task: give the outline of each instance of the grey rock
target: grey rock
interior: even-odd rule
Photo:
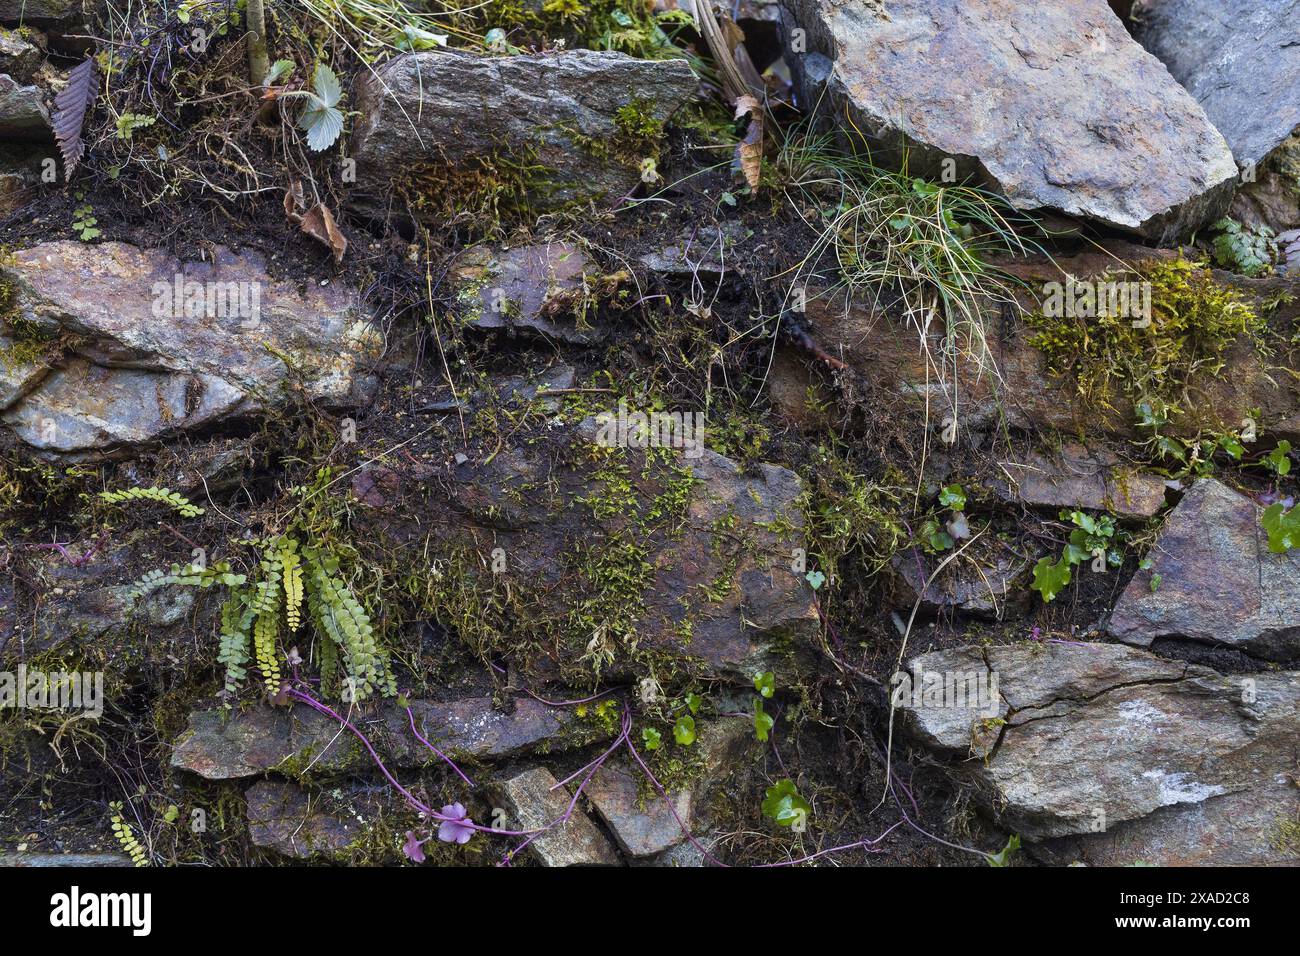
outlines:
[[[540,209],[586,199],[616,199],[632,190],[640,180],[639,156],[618,157],[619,129],[614,118],[618,108],[635,103],[660,122],[693,97],[698,83],[685,60],[639,60],[620,53],[576,50],[567,52],[501,57],[483,57],[447,52],[418,53],[395,57],[362,82],[355,98],[363,115],[355,138],[359,188],[364,192],[382,194],[391,182],[421,169],[477,169],[500,158],[544,171],[528,182],[530,208]]]
[[[952,608],[973,615],[1002,619],[1025,604],[1028,592],[1023,586],[1034,559],[994,539],[982,539],[973,544],[956,560],[948,565],[925,587],[944,555],[930,557],[918,548],[911,548],[895,554],[890,563],[900,586],[898,597],[902,606],[910,608],[921,595],[921,609],[930,613]]]
[[[1134,42],[1104,0],[1053,0],[1036,4],[1031,18],[1018,0],[899,0],[845,3],[834,0],[789,0],[787,6],[807,35],[807,50],[835,59],[824,107],[838,118],[846,108],[857,129],[876,140],[878,161],[887,162],[903,137],[912,150],[910,169],[937,174],[943,159],[955,159],[958,176],[975,175],[1002,190],[1017,208],[1058,210],[1168,242],[1220,214],[1227,205],[1237,171],[1228,145],[1193,98],[1173,81],[1161,63]],[[789,57],[797,79],[803,73],[800,55]]]
[[[86,22],[87,12],[100,5],[100,0],[0,0],[0,22],[13,25],[58,26],[66,27]]]
[[[29,83],[41,63],[43,58],[40,50],[16,32],[0,27],[0,74],[5,74],[18,83]]]
[[[302,290],[268,275],[259,259],[216,248],[212,263],[183,263],[157,251],[112,242],[95,245],[61,240],[20,251],[0,266],[0,280],[13,284],[18,314],[29,331],[68,342],[63,359],[43,378],[26,368],[21,382],[8,384],[3,420],[26,442],[48,456],[91,457],[127,452],[141,444],[279,404],[291,388],[324,405],[337,407],[363,402],[372,381],[364,372],[382,352],[382,338],[364,314],[355,291],[313,284]],[[15,404],[12,392],[24,393]]]
[[[691,826],[693,801],[691,790],[670,794],[672,808],[656,793],[642,800],[639,791],[639,781],[643,779],[641,772],[632,762],[613,757],[603,764],[584,791],[595,809],[608,826],[625,853],[636,858],[655,856],[686,839],[686,831],[682,828]]]
[[[738,245],[747,238],[747,230],[739,223],[729,222],[719,226],[706,226],[684,233],[671,243],[654,248],[639,257],[640,263],[652,272],[681,275],[724,275],[728,269],[728,263],[736,257]]]
[[[1228,142],[1239,165],[1257,164],[1300,125],[1300,18],[1300,0],[1235,0],[1228,11],[1219,0],[1146,0],[1140,4],[1138,40],[1167,66],[1173,77],[1193,95]]]
[[[564,341],[587,345],[603,337],[602,332],[584,323],[585,301],[589,294],[587,276],[590,262],[580,248],[568,242],[556,241],[511,247],[474,246],[458,256],[452,268],[452,277],[463,321],[478,329],[525,329]]]
[[[1080,508],[1111,512],[1120,516],[1139,519],[1152,517],[1164,506],[1166,486],[1164,479],[1124,465],[1117,456],[1103,450],[1093,450],[1075,442],[1067,442],[1054,452],[1031,452],[1025,456],[1001,462],[1001,467],[1015,484],[998,483],[997,490],[1005,500],[1022,502],[1031,507],[1055,509],[1064,508]]]
[[[1151,551],[1152,568],[1137,572],[1115,606],[1108,625],[1108,634],[1126,643],[1146,648],[1161,637],[1180,637],[1211,644],[1226,645],[1265,660],[1287,662],[1300,658],[1300,591],[1294,583],[1300,578],[1300,552],[1277,554],[1268,551],[1266,535],[1259,525],[1260,507],[1250,499],[1213,479],[1197,480],[1167,518]],[[1153,592],[1150,581],[1159,574],[1159,586]]]
[[[285,857],[302,860],[320,857],[333,858],[345,855],[348,847],[362,835],[363,823],[354,817],[321,806],[321,800],[295,784],[282,781],[262,780],[252,785],[246,792],[249,839],[254,846],[270,849]]]
[[[127,855],[108,853],[103,854],[83,853],[47,853],[21,852],[21,853],[0,853],[0,867],[21,868],[47,868],[70,867],[74,868],[97,867],[129,867],[134,865]]]
[[[52,137],[49,112],[44,93],[38,86],[22,84],[8,75],[0,75],[0,137],[7,141],[22,140],[44,140]]]
[[[527,849],[544,867],[590,866],[618,866],[621,861],[608,841],[579,807],[575,807],[570,817],[563,824],[551,827],[531,841]],[[509,813],[507,826],[512,829],[527,830],[545,828],[569,811],[573,796],[568,789],[559,786],[549,770],[539,767],[511,776],[498,787],[499,793]]]
[[[1222,830],[1236,826],[1212,801],[1233,794],[1252,794],[1265,799],[1294,767],[1294,738],[1300,727],[1300,674],[1274,672],[1229,679],[1203,667],[1158,658],[1148,652],[1117,645],[1025,644],[934,652],[910,663],[943,676],[984,669],[997,677],[997,696],[976,707],[901,699],[907,729],[926,746],[952,761],[953,772],[974,786],[979,800],[1003,825],[1035,841],[1075,835],[1147,834],[1154,841],[1162,827],[1147,818],[1163,808],[1177,808],[1184,826],[1206,826],[1206,838],[1238,840],[1240,853],[1257,859],[1271,854],[1256,820],[1225,836]],[[1144,859],[1155,851],[1130,840],[1125,851]],[[1200,837],[1195,832],[1182,840],[1185,847]],[[1114,828],[1126,821],[1137,821],[1124,832]]]
[[[172,765],[214,780],[235,779],[272,771],[297,778],[363,771],[375,766],[359,741],[332,718],[300,703],[284,709],[258,705],[227,714],[218,709],[195,711],[173,748]],[[490,697],[475,697],[452,701],[411,701],[416,727],[427,740],[454,759],[496,759],[523,754],[542,748],[557,750],[587,744],[601,734],[594,723],[581,721],[568,709],[550,708],[528,697],[513,698],[511,711],[497,710]],[[410,716],[394,701],[383,701],[374,715],[353,720],[389,767],[415,769],[441,760],[412,734]]]

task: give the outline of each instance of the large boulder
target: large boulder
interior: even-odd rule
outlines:
[[[909,168],[938,174],[943,159],[955,159],[958,176],[975,175],[1000,189],[1018,209],[1056,209],[1167,242],[1218,215],[1227,204],[1237,170],[1227,144],[1194,99],[1173,80],[1160,62],[1134,42],[1104,0],[1049,0],[1035,4],[1031,17],[1020,0],[892,0],[888,3],[788,0],[795,24],[805,30],[807,52],[790,57],[807,103],[818,103],[818,79],[825,80],[825,106],[890,151],[904,142],[911,150]]]
[[[1172,76],[1192,94],[1227,141],[1240,166],[1258,164],[1300,125],[1300,0],[1234,0],[1227,16],[1222,0],[1144,0],[1140,2],[1138,40],[1167,66]]]
[[[1173,637],[1230,647],[1272,662],[1300,661],[1300,550],[1277,555],[1269,550],[1260,523],[1261,507],[1251,499],[1213,479],[1203,479],[1195,483],[1168,516],[1151,551],[1151,568],[1137,572],[1115,606],[1107,629],[1112,636],[1128,644],[1147,648],[1160,638]]]
[[[658,149],[652,132],[695,94],[697,82],[685,59],[641,60],[620,53],[578,50],[532,55],[481,57],[448,52],[415,53],[393,58],[361,83],[356,99],[363,116],[355,138],[359,192],[373,197],[384,194],[392,182],[425,171],[437,182],[470,182],[476,174],[514,180],[531,208],[545,208],[591,198],[616,199],[632,190],[640,180],[640,161]]]
[[[952,772],[974,786],[981,804],[1005,826],[1034,841],[1074,835],[1112,861],[1185,862],[1205,859],[1207,846],[1233,846],[1231,862],[1279,863],[1288,855],[1275,844],[1278,827],[1294,817],[1295,800],[1286,776],[1294,772],[1294,743],[1300,728],[1300,674],[1288,671],[1227,678],[1211,670],[1120,645],[1063,643],[953,649],[923,655],[909,662],[910,672],[937,675],[934,695],[899,693],[905,726],[923,746],[950,760]],[[984,693],[959,697],[941,690],[956,675],[972,675]],[[1238,818],[1242,804],[1259,808]]]
[[[10,343],[0,380],[0,419],[28,444],[44,454],[86,457],[124,452],[135,446],[276,405],[293,390],[328,407],[360,402],[374,382],[364,371],[382,352],[382,338],[366,317],[358,295],[345,287],[310,283],[304,287],[270,276],[259,258],[217,247],[210,262],[182,262],[162,252],[114,242],[91,245],[74,241],[55,241],[17,252],[0,261],[0,290],[9,304],[0,320],[0,346]]]

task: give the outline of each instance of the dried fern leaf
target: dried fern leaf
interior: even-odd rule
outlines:
[[[64,160],[65,182],[69,179],[83,156],[85,147],[82,132],[86,113],[97,95],[97,77],[94,56],[88,58],[70,72],[67,86],[56,98],[52,122],[57,143]]]

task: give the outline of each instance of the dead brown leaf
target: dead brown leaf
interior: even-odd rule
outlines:
[[[329,208],[322,203],[318,203],[303,216],[300,227],[302,232],[330,248],[336,265],[341,263],[348,246],[346,238],[339,229]]]

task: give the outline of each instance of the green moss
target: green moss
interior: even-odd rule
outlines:
[[[1029,315],[1026,321],[1032,333],[1028,343],[1045,354],[1050,370],[1074,380],[1083,399],[1124,415],[1143,403],[1174,413],[1184,409],[1185,389],[1196,375],[1215,375],[1222,369],[1227,351],[1245,335],[1261,348],[1265,324],[1239,291],[1216,283],[1208,269],[1185,259],[1149,261],[1138,267],[1137,280],[1151,283],[1151,323],[1145,326],[1126,315],[1066,316]],[[1114,274],[1101,279],[1123,279],[1126,274]]]

